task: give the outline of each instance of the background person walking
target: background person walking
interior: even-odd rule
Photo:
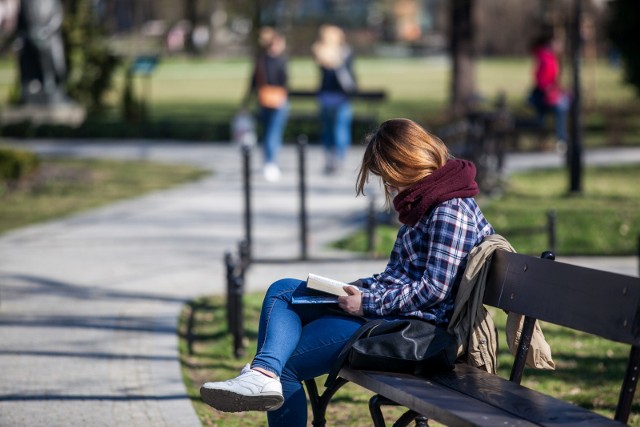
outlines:
[[[349,94],[356,91],[356,81],[353,69],[353,52],[347,44],[343,30],[333,25],[324,25],[319,28],[317,41],[312,45],[311,50],[316,63],[320,67],[321,76],[319,92],[319,98],[322,129],[322,140],[325,150],[325,172],[331,174],[340,169],[343,164],[352,140],[352,106],[349,98]]]
[[[286,41],[283,35],[271,27],[266,27],[260,30],[259,41],[261,51],[257,57],[252,76],[249,96],[256,92],[259,109],[259,119],[262,126],[262,131],[264,146],[264,178],[272,182],[280,179],[281,174],[278,164],[278,155],[282,146],[289,109],[288,94],[287,88],[288,84],[287,58],[285,54]]]
[[[545,115],[552,112],[554,116],[555,122],[556,148],[562,152],[566,151],[567,132],[566,128],[567,116],[570,105],[570,100],[568,94],[562,90],[560,83],[560,65],[554,48],[553,37],[549,34],[544,34],[534,39],[530,46],[534,61],[534,86],[528,100],[537,112],[537,125],[542,127]]]

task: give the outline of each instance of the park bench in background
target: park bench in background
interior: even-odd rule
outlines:
[[[292,102],[299,100],[309,100],[313,101],[313,108],[297,108],[294,104],[288,119],[288,129],[289,139],[296,140],[302,135],[305,135],[309,141],[319,141],[321,132],[319,107],[317,103],[318,92],[310,90],[297,90],[293,89],[289,91],[289,97]],[[364,104],[364,108],[354,108],[353,125],[353,135],[364,135],[376,128],[379,123],[378,111],[383,102],[386,100],[386,92],[379,90],[361,90],[349,95],[354,103],[360,103]]]
[[[338,381],[319,396],[315,380],[305,381],[311,400],[315,426],[325,426],[325,410],[335,392],[347,382],[353,382],[375,393],[369,404],[374,427],[381,427],[385,425],[381,410],[382,405],[390,404],[403,406],[409,409],[394,426],[406,426],[416,419],[416,425],[425,426],[428,419],[450,426],[595,426],[624,425],[628,419],[637,383],[640,363],[640,282],[638,278],[551,261],[554,256],[548,252],[542,255],[551,259],[544,259],[498,250],[493,255],[484,295],[484,304],[525,316],[522,338],[515,357],[509,380],[459,362],[453,371],[433,374],[429,376],[417,376],[379,371],[361,371],[343,367]],[[602,337],[608,340],[628,344],[630,352],[615,414],[615,419],[611,419],[520,385],[528,349],[536,319]]]
[[[546,124],[540,126],[535,117],[523,116],[517,116],[514,120],[514,125],[513,134],[510,145],[510,149],[517,151],[546,150],[555,148],[555,136],[553,128]]]
[[[513,119],[510,111],[506,106],[504,97],[499,96],[494,107],[487,109],[472,109],[463,117],[439,128],[434,131],[447,145],[452,154],[456,157],[473,161],[477,170],[476,180],[482,193],[488,195],[499,193],[503,186],[503,176],[504,157],[513,135]]]

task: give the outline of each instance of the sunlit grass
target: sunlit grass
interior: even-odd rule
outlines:
[[[43,221],[67,216],[82,211],[106,205],[116,201],[171,187],[203,177],[207,172],[191,166],[162,164],[137,161],[83,160],[43,159],[36,173],[26,179],[15,188],[0,187],[0,233],[5,231]]]
[[[180,58],[163,58],[150,78],[136,78],[136,94],[149,97],[149,122],[197,122],[226,121],[237,111],[246,92],[252,66],[247,58],[225,59],[203,58],[196,59]],[[378,107],[365,102],[356,102],[356,110],[360,112],[376,112],[380,120],[395,117],[409,117],[427,126],[438,126],[445,120],[450,89],[451,63],[445,56],[422,58],[384,58],[356,57],[355,68],[359,85],[364,90],[384,90],[388,96],[386,101]],[[640,105],[632,88],[622,82],[622,69],[609,67],[605,61],[583,63],[582,86],[585,111],[585,126],[596,131],[599,123],[602,128],[602,114],[607,110],[620,111],[619,117],[629,117],[628,113]],[[525,102],[531,83],[531,59],[524,58],[482,58],[477,62],[476,75],[478,94],[491,104],[500,92],[504,92],[509,106],[520,114],[533,114]],[[318,69],[308,57],[291,58],[289,69],[291,88],[309,90],[317,88],[319,80]],[[97,118],[113,120],[120,117],[119,113],[124,74],[121,68],[116,76],[114,89],[107,95],[108,109]],[[0,61],[0,100],[6,100],[16,77],[15,61],[6,60]],[[293,100],[293,111],[314,110],[318,107],[313,100]],[[572,86],[570,64],[564,64],[564,86],[571,91]],[[616,118],[609,113],[605,119],[607,123]],[[593,139],[594,133],[585,137]],[[598,136],[600,144],[603,136]]]

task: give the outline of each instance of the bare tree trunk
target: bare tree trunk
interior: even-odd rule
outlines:
[[[190,26],[188,32],[185,36],[185,49],[189,54],[194,54],[196,51],[193,41],[193,31],[198,22],[197,0],[186,0],[184,3],[184,15],[186,19],[190,22]]]
[[[474,0],[451,0],[451,16],[450,47],[453,65],[451,83],[451,115],[458,116],[464,114],[469,107],[475,93],[476,82],[475,71],[474,23]]]

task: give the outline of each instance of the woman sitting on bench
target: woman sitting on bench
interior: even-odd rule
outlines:
[[[457,288],[462,278],[469,252],[486,236],[495,233],[473,198],[478,192],[473,163],[452,158],[443,142],[412,121],[405,119],[393,119],[385,122],[369,137],[356,184],[357,195],[363,194],[370,175],[380,177],[388,203],[392,203],[402,223],[385,271],[352,283],[364,289],[343,288],[350,295],[339,297],[339,310],[331,304],[292,305],[292,295],[305,293],[306,282],[298,279],[282,279],[272,284],[267,292],[262,306],[256,354],[251,364],[246,366],[238,377],[227,381],[205,383],[200,390],[203,401],[220,411],[235,412],[252,410],[267,411],[269,426],[307,426],[307,403],[302,381],[328,373],[346,342],[366,320],[375,318],[394,319],[406,317],[418,317],[439,325],[446,325],[450,320]]]

